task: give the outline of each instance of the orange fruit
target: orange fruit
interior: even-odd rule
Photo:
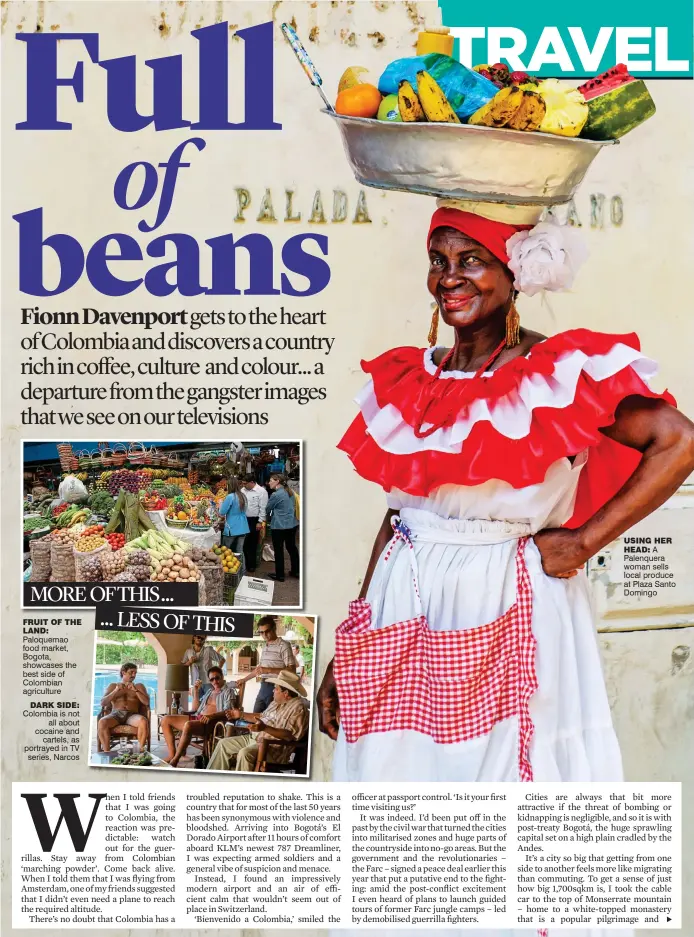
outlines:
[[[375,86],[370,84],[357,84],[340,92],[337,97],[335,108],[337,113],[348,116],[367,118],[376,117],[382,98],[381,94]]]

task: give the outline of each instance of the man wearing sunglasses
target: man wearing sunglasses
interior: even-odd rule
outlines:
[[[263,713],[273,700],[274,685],[266,677],[277,676],[285,670],[295,670],[294,657],[290,643],[277,635],[276,619],[272,616],[264,616],[259,619],[257,627],[259,635],[263,637],[265,643],[262,649],[259,665],[247,675],[238,681],[238,685],[243,684],[254,678],[260,681],[260,687],[253,708],[254,713]]]
[[[195,686],[196,682],[201,681],[203,694],[213,687],[207,681],[207,674],[212,666],[221,666],[224,662],[224,658],[213,646],[208,643],[205,635],[197,634],[192,637],[191,647],[186,650],[181,662],[190,668],[190,685]]]
[[[267,681],[273,690],[273,701],[262,715],[255,713],[245,713],[238,709],[231,709],[225,714],[229,720],[243,720],[248,723],[249,733],[241,736],[227,737],[218,741],[208,765],[208,770],[254,771],[259,748],[259,740],[266,739],[273,743],[272,763],[287,764],[295,744],[306,736],[309,726],[309,710],[303,701],[307,695],[294,670],[286,670],[275,676],[268,676]]]
[[[195,713],[192,718],[188,715],[167,715],[162,720],[161,727],[168,749],[168,757],[166,761],[175,768],[186,751],[192,739],[204,737],[214,723],[225,718],[225,711],[231,708],[236,698],[236,684],[226,682],[221,668],[214,666],[209,669],[207,676],[211,686],[198,701],[202,681],[197,680],[193,688],[193,706]],[[175,742],[174,730],[179,730],[181,734],[177,746]]]

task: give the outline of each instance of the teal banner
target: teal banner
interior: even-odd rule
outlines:
[[[439,0],[443,24],[450,27],[456,39],[454,54],[468,67],[481,64],[505,63],[513,70],[520,70],[544,77],[585,78],[595,76],[620,63],[625,64],[632,75],[644,78],[691,78],[694,55],[694,6],[690,0],[668,0],[667,4],[647,4],[639,0],[611,5],[593,0],[577,6],[537,0],[525,7],[520,4],[473,4],[459,0]]]

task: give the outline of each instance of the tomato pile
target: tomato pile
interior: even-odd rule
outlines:
[[[121,533],[112,533],[105,535],[105,539],[110,545],[113,551],[116,551],[122,548],[125,544],[125,534]]]

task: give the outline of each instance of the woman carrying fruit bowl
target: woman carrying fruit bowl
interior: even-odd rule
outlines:
[[[437,305],[432,331],[440,318],[455,331],[453,347],[397,347],[362,365],[370,379],[357,398],[360,412],[339,443],[360,475],[384,488],[388,507],[376,537],[360,595],[337,630],[335,659],[328,668],[318,695],[321,730],[336,740],[334,780],[503,781],[614,781],[622,778],[621,757],[611,718],[596,641],[585,562],[668,499],[694,469],[694,425],[676,409],[673,398],[650,387],[656,364],[641,353],[636,335],[609,335],[578,328],[549,337],[521,327],[515,302],[519,290],[528,294],[570,287],[583,250],[575,230],[552,223],[514,225],[445,205],[434,212],[427,240],[429,259],[428,288]]]

